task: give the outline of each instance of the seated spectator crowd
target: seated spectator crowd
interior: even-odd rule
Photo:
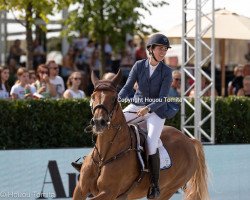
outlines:
[[[59,74],[59,67],[55,61],[50,61],[46,64],[41,64],[37,67],[37,71],[31,70],[27,70],[27,68],[19,67],[16,74],[17,79],[12,87],[9,86],[8,81],[10,72],[9,68],[5,67],[0,67],[0,99],[32,99],[51,98],[55,99],[62,98],[70,99],[68,98],[85,98],[86,96],[83,90],[81,90],[82,74],[79,72],[72,72],[68,78],[67,83],[67,88],[65,91],[65,84],[63,78]]]

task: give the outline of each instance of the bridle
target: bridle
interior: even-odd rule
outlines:
[[[117,94],[116,87],[112,85],[112,83],[105,81],[100,81],[100,83],[95,87],[94,92],[99,91],[105,90],[112,91],[116,93],[116,96],[113,103],[112,109],[109,111],[105,105],[102,102],[93,107],[93,105],[91,102],[91,110],[93,117],[94,115],[95,111],[99,108],[104,110],[107,113],[108,117],[108,121],[107,123],[109,126],[112,119],[113,113],[114,115],[115,108],[118,102],[117,99],[118,99]],[[93,124],[93,118],[91,120],[91,124]]]
[[[111,121],[115,110],[118,109],[117,103],[118,105],[118,100],[116,88],[112,83],[105,81],[100,81],[95,87],[94,92],[99,91],[106,90],[115,92],[116,96],[113,103],[112,109],[109,111],[106,106],[102,103],[97,104],[94,108],[92,104],[91,107],[92,112],[93,116],[97,108],[99,108],[104,110],[108,115],[108,129],[112,128],[113,129],[115,130],[115,133],[111,141],[109,141],[110,143],[110,145],[106,153],[107,154],[110,150],[118,134],[121,130],[122,129],[122,125],[120,124],[111,124]],[[108,159],[105,159],[103,156],[102,158],[99,150],[96,145],[97,144],[94,144],[94,148],[97,152],[97,153],[99,160],[100,161],[96,161],[93,156],[94,150],[92,154],[92,159],[94,163],[98,166],[99,170],[99,174],[100,172],[102,167],[107,164],[123,156],[130,151],[136,150],[133,146],[132,135],[130,131],[129,130],[130,143],[128,147],[114,156]],[[94,118],[90,119],[93,120],[93,119]]]

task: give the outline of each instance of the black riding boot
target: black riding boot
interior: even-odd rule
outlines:
[[[83,163],[72,162],[71,165],[79,172],[80,172],[82,164]]]
[[[157,150],[156,154],[150,155],[149,156],[149,167],[151,178],[150,188],[149,188],[147,196],[148,199],[154,199],[159,197],[160,196],[159,181],[160,164],[159,151]]]

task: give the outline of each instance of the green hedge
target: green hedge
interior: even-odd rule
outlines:
[[[7,149],[41,148],[74,147],[84,147],[92,145],[92,139],[91,134],[84,132],[84,129],[87,125],[91,117],[91,113],[88,100],[42,100],[8,101],[0,100],[0,149]],[[215,135],[217,144],[234,143],[250,143],[250,98],[229,97],[227,98],[217,98],[215,106],[216,107],[215,124],[216,128]],[[169,125],[179,128],[180,126],[180,112],[176,116],[176,117],[166,122]],[[209,125],[205,125],[205,129],[209,132]],[[204,110],[203,113],[208,112]]]
[[[91,116],[88,100],[77,101],[75,100],[29,100],[25,101],[21,100],[17,101],[0,101],[0,108],[1,113],[0,118],[0,148],[12,149],[29,148],[44,148],[67,147],[82,147],[91,145],[91,137],[87,134],[84,133],[84,129],[88,123]]]
[[[215,110],[215,125],[216,129],[215,134],[216,138],[216,142],[220,144],[231,143],[250,143],[250,98],[244,97],[229,97],[225,99],[221,98],[217,98]]]

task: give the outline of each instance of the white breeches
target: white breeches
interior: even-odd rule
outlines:
[[[143,122],[142,124],[140,123],[143,119],[146,123],[146,127],[148,132],[147,143],[148,151],[148,155],[152,155],[156,153],[158,147],[163,145],[161,139],[160,141],[160,137],[165,121],[166,120],[161,118],[155,113],[149,113],[142,117],[138,117],[136,113],[128,113],[131,112],[137,112],[139,109],[145,107],[143,106],[138,106],[131,104],[127,106],[123,111],[127,122],[132,123],[137,123],[141,126],[143,126]]]

